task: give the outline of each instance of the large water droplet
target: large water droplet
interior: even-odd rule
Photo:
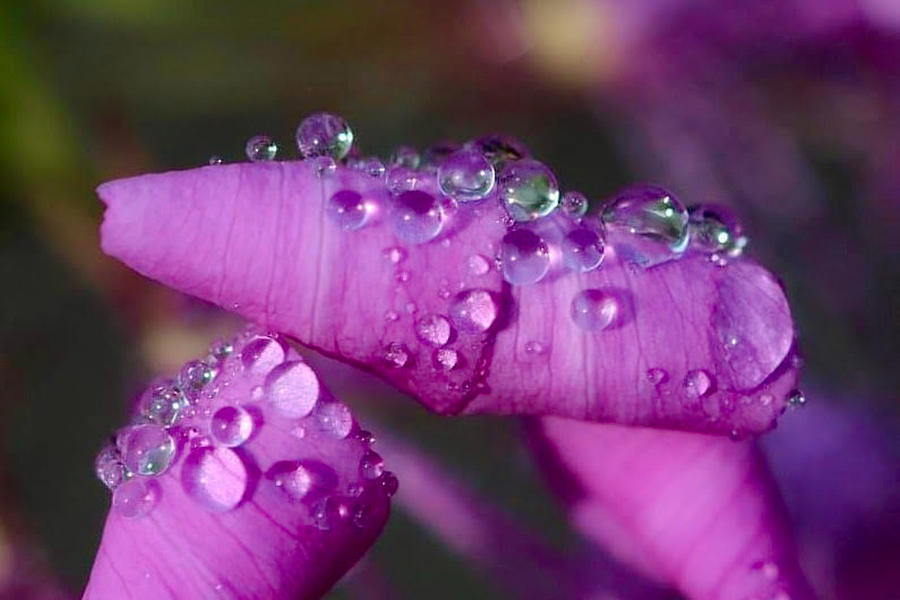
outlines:
[[[689,208],[689,221],[691,244],[704,251],[713,252],[722,252],[730,256],[736,256],[741,254],[747,242],[747,238],[742,235],[742,226],[733,213],[725,207],[716,205],[699,205]]]
[[[277,145],[269,136],[263,135],[258,135],[250,138],[245,145],[245,152],[248,159],[254,162],[271,161],[275,159],[278,150]]]
[[[246,492],[248,483],[248,473],[246,467],[238,455],[231,449],[224,447],[201,447],[191,451],[183,465],[181,478],[183,489],[188,496],[209,510],[219,512],[231,510],[238,505]]]
[[[602,236],[596,231],[583,227],[579,227],[568,232],[561,243],[563,259],[568,268],[576,272],[588,272],[598,267],[604,259],[604,242]]]
[[[714,382],[711,375],[702,369],[688,371],[686,375],[683,384],[685,391],[689,397],[696,398],[704,396],[712,391]]]
[[[546,274],[549,268],[549,253],[548,246],[540,236],[528,229],[516,229],[506,234],[501,241],[500,250],[501,269],[505,280],[514,285],[523,285],[537,282]]]
[[[608,229],[626,232],[633,235],[631,250],[635,261],[646,266],[663,262],[684,251],[689,240],[688,212],[675,196],[663,188],[652,185],[634,185],[622,191],[605,207],[602,217]]]
[[[327,210],[328,216],[344,230],[349,231],[356,230],[364,226],[368,218],[369,212],[362,195],[358,191],[346,189],[348,190],[341,190],[332,195],[329,200]]]
[[[311,368],[301,361],[289,361],[281,364],[272,370],[266,378],[265,387],[268,403],[280,414],[289,418],[301,418],[309,414],[315,406],[320,394],[320,385],[317,377]]]
[[[166,426],[172,425],[180,419],[189,405],[188,397],[168,379],[160,383],[152,384],[144,393],[139,404],[141,415],[147,420],[153,423]]]
[[[169,467],[176,450],[174,439],[164,428],[158,425],[149,424],[135,426],[127,429],[121,435],[125,438],[119,443],[121,448],[125,465],[133,472],[142,475],[153,476],[161,474]]]
[[[401,193],[394,198],[392,212],[393,224],[398,237],[414,244],[419,244],[427,242],[435,238],[441,232],[443,221],[443,210],[437,199],[429,193],[417,190],[410,190]]]
[[[130,474],[121,457],[117,449],[111,445],[106,445],[98,454],[95,460],[95,472],[99,480],[111,490],[115,489],[128,478]]]
[[[233,406],[225,406],[215,412],[210,423],[210,432],[214,440],[219,444],[229,447],[239,446],[247,441],[252,434],[254,425],[251,415],[244,408]]]
[[[441,315],[435,314],[428,314],[416,322],[415,327],[416,333],[418,338],[425,343],[435,347],[441,347],[448,343],[451,333],[451,327],[449,321]]]
[[[459,361],[459,355],[457,351],[449,348],[438,348],[433,353],[432,360],[435,368],[440,371],[449,371],[456,367]]]
[[[156,504],[158,499],[158,490],[154,483],[143,478],[137,477],[124,482],[114,490],[112,503],[115,510],[120,514],[129,518],[135,518],[148,514]]]
[[[613,324],[619,314],[619,304],[615,296],[600,289],[587,289],[576,294],[571,303],[570,314],[573,321],[579,328],[590,331],[597,330],[602,330]]]
[[[286,349],[280,340],[267,336],[262,336],[248,342],[244,347],[241,353],[241,360],[244,367],[258,374],[267,373],[275,367],[283,362],[286,356]]]
[[[568,216],[574,219],[579,219],[586,214],[589,204],[587,197],[583,193],[576,191],[568,191],[561,197],[560,206],[563,212]]]
[[[349,408],[343,403],[335,401],[321,403],[318,407],[315,414],[318,423],[321,429],[330,435],[338,439],[342,439],[348,436],[353,427],[353,418]]]
[[[367,450],[363,455],[360,462],[359,471],[362,477],[370,480],[379,478],[384,473],[384,462],[381,456],[377,453],[371,450]]]
[[[498,305],[490,291],[478,289],[462,291],[452,299],[449,310],[450,317],[456,327],[466,332],[485,332],[491,327],[497,318],[499,311]]]
[[[400,146],[395,149],[390,158],[389,163],[390,167],[402,167],[410,169],[414,169],[418,168],[420,161],[420,155],[415,149],[407,146]]]
[[[298,127],[295,137],[299,151],[304,158],[319,156],[328,156],[336,160],[342,160],[349,152],[353,143],[354,135],[347,122],[339,116],[322,112],[312,114],[304,119]]]
[[[555,209],[559,201],[559,190],[555,176],[547,166],[535,160],[527,159],[511,163],[504,168],[499,175],[497,184],[499,193],[513,218],[518,221],[526,221],[536,219],[547,215]]]
[[[438,170],[438,182],[442,193],[459,202],[466,202],[479,200],[485,197],[493,190],[495,182],[495,173],[494,168],[482,154],[476,151],[464,149],[451,154],[443,163]]]

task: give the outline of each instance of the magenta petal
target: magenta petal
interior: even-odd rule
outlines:
[[[556,246],[564,220],[551,215],[539,224],[550,243],[550,273],[538,284],[509,286],[493,264],[506,228],[502,209],[495,200],[442,207],[450,224],[433,240],[415,245],[400,242],[391,223],[390,196],[381,181],[343,167],[320,179],[309,161],[269,164],[235,164],[124,179],[104,184],[98,190],[107,207],[102,233],[103,249],[143,274],[280,330],[319,350],[375,372],[441,413],[509,413],[563,416],[711,432],[758,433],[772,426],[796,380],[793,322],[783,291],[773,276],[748,259],[731,259],[724,267],[691,250],[681,258],[646,270],[626,264],[621,237],[610,236],[602,268],[585,273],[569,273],[561,264]],[[614,324],[599,332],[580,329],[571,318],[572,299],[585,288],[610,291],[619,307]],[[326,211],[327,199],[341,189],[359,191],[367,212],[365,226],[348,232]],[[712,379],[703,394],[692,393],[686,382],[699,370]],[[437,314],[453,325],[449,334],[438,326],[422,329],[419,323]]]
[[[561,469],[570,475],[565,488],[560,488],[568,502],[572,520],[583,533],[606,546],[622,560],[654,578],[678,588],[686,596],[697,599],[808,598],[813,597],[798,566],[795,549],[787,528],[780,499],[755,444],[705,435],[584,423],[558,418],[546,418],[536,423],[537,439],[548,471],[558,479]]]
[[[100,546],[84,596],[85,600],[139,599],[311,599],[321,597],[369,548],[384,527],[396,481],[373,456],[348,410],[321,387],[295,387],[289,416],[284,410],[287,396],[285,378],[287,367],[294,369],[288,383],[303,383],[311,372],[296,352],[272,337],[248,332],[234,344],[233,353],[217,362],[212,355],[205,363],[216,365],[217,376],[199,390],[179,421],[165,429],[176,441],[177,451],[168,469],[155,476],[135,475],[116,489]],[[147,486],[146,507],[136,502],[123,509],[121,490],[134,481]],[[218,410],[245,409],[243,428],[216,428]],[[125,448],[124,463],[130,464],[131,437],[119,435],[118,448]],[[342,407],[343,420],[335,420],[329,408]],[[186,391],[187,372],[183,370],[179,385]],[[158,423],[145,410],[143,420]],[[260,340],[273,346],[260,351]],[[304,416],[299,406],[309,407]]]

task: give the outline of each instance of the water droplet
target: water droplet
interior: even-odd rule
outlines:
[[[389,471],[385,471],[379,480],[380,486],[387,497],[391,497],[398,491],[398,481],[395,475]]]
[[[141,416],[151,423],[168,426],[178,422],[189,405],[188,399],[182,391],[169,380],[164,380],[163,382],[151,385],[144,393],[139,404]]]
[[[371,177],[378,178],[384,176],[386,170],[383,162],[379,158],[372,156],[374,157],[366,157],[358,160],[354,166],[355,169],[362,172]]]
[[[516,229],[506,234],[501,241],[500,250],[501,269],[505,280],[514,285],[522,285],[534,283],[542,279],[549,269],[549,253],[548,246],[541,237],[532,231],[525,229]]]
[[[328,156],[336,160],[340,160],[347,156],[353,144],[354,134],[346,121],[337,115],[321,112],[312,114],[302,120],[296,131],[295,139],[301,155],[305,158],[320,156]]]
[[[186,494],[208,510],[219,512],[231,510],[238,505],[246,492],[248,483],[248,473],[245,465],[234,451],[225,447],[201,447],[191,451],[184,463],[181,475],[182,486]]]
[[[563,259],[568,268],[576,272],[588,272],[598,267],[604,259],[604,241],[599,233],[591,229],[580,227],[568,232],[561,243]]]
[[[760,402],[763,406],[767,406],[771,405],[774,400],[773,396],[769,394],[763,394],[760,398]]]
[[[675,196],[663,188],[652,185],[634,185],[622,191],[605,207],[602,217],[607,228],[634,234],[632,251],[636,254],[635,261],[648,266],[667,260],[684,251],[689,239],[688,212]]]
[[[416,312],[417,308],[416,304],[413,302],[407,302],[405,305],[405,310],[408,314],[412,314]]]
[[[370,446],[374,444],[376,440],[375,435],[371,432],[367,430],[360,430],[356,433],[355,438],[362,442],[365,445]]]
[[[360,461],[359,472],[362,477],[369,480],[378,479],[384,473],[384,462],[381,456],[377,453],[371,450],[367,450],[363,455]]]
[[[737,256],[741,254],[747,242],[747,238],[742,235],[742,226],[736,217],[726,207],[715,205],[699,205],[689,208],[689,221],[691,244],[704,251],[715,252],[722,252],[730,256]]]
[[[418,168],[420,161],[419,153],[413,148],[406,146],[400,146],[395,149],[390,158],[389,163],[390,167],[403,167],[409,169],[414,169]]]
[[[95,460],[95,473],[99,480],[111,490],[115,489],[130,477],[130,473],[122,460],[118,451],[113,445],[106,445],[98,454]]]
[[[173,438],[162,426],[151,424],[133,426],[123,432],[124,438],[119,444],[122,449],[123,460],[128,469],[134,473],[151,476],[160,475],[168,468],[175,454],[176,446]]]
[[[518,140],[510,136],[495,134],[480,137],[466,144],[466,147],[476,150],[482,154],[492,165],[499,168],[510,162],[517,161],[530,156],[528,149]]]
[[[241,353],[241,361],[245,368],[259,374],[270,372],[276,366],[282,363],[286,356],[286,349],[280,340],[267,336],[261,336],[252,340],[245,345]]]
[[[475,276],[482,276],[488,273],[490,269],[490,261],[482,255],[476,254],[469,257],[467,263],[469,273]]]
[[[253,431],[254,424],[251,416],[244,408],[233,406],[225,406],[215,412],[210,423],[210,432],[214,440],[223,446],[232,447],[239,446],[248,440]]]
[[[214,368],[204,362],[197,360],[191,360],[184,365],[180,371],[178,378],[178,383],[181,389],[187,392],[197,392],[210,383],[215,376],[216,372]]]
[[[331,196],[328,203],[327,213],[331,219],[341,227],[344,231],[351,231],[356,230],[364,226],[368,218],[369,212],[362,195],[354,190],[340,190]]]
[[[312,511],[312,518],[315,525],[322,530],[328,530],[338,526],[344,520],[350,515],[350,509],[346,502],[342,499],[336,496],[329,496],[316,504]]]
[[[279,413],[285,417],[297,419],[308,415],[315,406],[320,394],[320,385],[317,377],[311,368],[301,361],[287,361],[274,368],[266,378],[265,386],[268,403]]]
[[[488,290],[474,289],[461,292],[452,299],[449,311],[451,320],[457,328],[464,331],[481,333],[487,331],[497,319],[499,308],[492,294]]]
[[[398,282],[403,283],[407,282],[410,278],[410,273],[404,270],[400,270],[395,274],[395,278]]]
[[[441,315],[435,314],[429,314],[418,320],[415,325],[416,334],[419,339],[427,344],[436,347],[441,347],[448,343],[451,333],[451,327],[449,321]]]
[[[271,161],[275,159],[278,150],[277,145],[269,136],[263,135],[258,135],[250,138],[245,145],[245,153],[248,159],[253,162]]]
[[[123,483],[114,490],[112,502],[114,509],[123,516],[130,518],[135,518],[148,514],[156,504],[158,499],[158,493],[155,485],[142,478],[133,478]]]
[[[668,380],[668,373],[664,369],[660,368],[649,368],[646,374],[647,378],[652,384],[657,385],[664,383]]]
[[[432,357],[433,364],[436,369],[440,371],[450,371],[457,366],[459,359],[458,351],[447,348],[440,348],[435,350],[434,351]]]
[[[543,345],[539,342],[535,341],[530,341],[525,344],[525,352],[529,354],[536,355],[543,354],[545,350]]]
[[[788,397],[788,406],[792,409],[800,408],[806,405],[807,400],[805,396],[802,391],[798,389],[793,389],[790,393]]]
[[[555,176],[548,167],[537,161],[527,159],[511,163],[504,168],[499,175],[497,184],[500,195],[513,218],[518,221],[526,221],[536,219],[550,214],[556,207],[559,201],[559,190]]]
[[[443,210],[435,197],[423,191],[411,190],[400,193],[394,198],[392,215],[395,231],[400,238],[415,244],[425,243],[433,239],[440,233],[443,223]]]
[[[416,185],[422,178],[422,174],[415,170],[407,167],[397,166],[389,169],[386,175],[386,186],[391,193],[396,194],[415,189]]]
[[[685,391],[689,397],[696,398],[704,396],[712,391],[714,382],[711,375],[702,369],[688,371],[686,375],[683,384]]]
[[[316,411],[316,415],[317,421],[321,429],[336,438],[342,439],[348,436],[353,426],[353,418],[349,408],[343,403],[336,401],[320,403]]]
[[[364,502],[357,506],[353,514],[353,524],[359,528],[366,528],[371,521],[372,515],[372,510],[370,506]]]
[[[312,490],[315,484],[315,474],[303,464],[293,461],[281,461],[276,463],[267,471],[266,476],[280,489],[294,500],[301,500]]]
[[[398,320],[399,316],[397,312],[390,310],[385,313],[385,321],[390,322],[394,322]]]
[[[572,218],[579,219],[586,214],[589,204],[587,197],[583,193],[576,191],[569,191],[562,195],[560,202],[560,206],[565,214]]]
[[[613,295],[598,289],[586,289],[576,294],[571,303],[570,315],[575,325],[582,329],[590,331],[597,330],[602,330],[610,326],[615,320],[619,311],[618,301]]]
[[[405,345],[397,342],[392,342],[385,346],[383,350],[382,357],[384,360],[390,367],[399,369],[400,368],[405,367],[409,360],[409,351]]]
[[[313,159],[313,164],[316,174],[320,178],[324,178],[336,172],[337,165],[334,159],[330,156],[321,156]]]
[[[388,261],[392,264],[396,265],[402,261],[407,257],[407,253],[403,248],[397,247],[391,247],[383,250],[383,254]]]
[[[223,360],[232,354],[234,349],[233,345],[230,341],[218,340],[210,346],[209,354],[218,360]]]
[[[438,181],[441,192],[447,196],[459,202],[477,201],[484,198],[493,190],[495,182],[495,173],[494,168],[482,154],[476,151],[463,149],[452,154],[442,163],[438,171]]]
[[[218,155],[211,155],[208,161],[209,166],[210,165],[220,165],[224,162],[223,161],[222,157]]]

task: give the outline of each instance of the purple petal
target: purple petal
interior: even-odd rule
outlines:
[[[677,587],[686,596],[699,599],[788,598],[795,600],[812,597],[798,566],[795,552],[782,511],[781,503],[755,445],[704,435],[586,423],[547,417],[536,424],[538,445],[547,470],[568,502],[572,520],[583,533],[601,543],[622,560],[653,578]]]
[[[555,415],[702,431],[754,433],[771,428],[797,378],[793,352],[794,329],[788,305],[777,279],[750,260],[735,259],[722,266],[695,252],[649,269],[635,268],[627,259],[622,236],[609,236],[602,268],[585,273],[565,272],[554,241],[566,225],[554,215],[536,226],[550,242],[550,272],[539,284],[509,286],[493,264],[507,229],[505,213],[493,197],[480,203],[444,204],[445,227],[431,242],[405,245],[393,232],[390,196],[381,181],[343,167],[320,180],[309,161],[272,164],[235,164],[117,180],[98,188],[107,208],[102,230],[104,250],[145,275],[280,330],[325,353],[374,371],[438,412]],[[571,317],[573,298],[585,289],[603,289],[617,302],[616,322],[602,331],[584,331]],[[327,214],[328,199],[339,190],[356,190],[366,206],[366,225],[347,232]],[[447,318],[454,326],[446,345],[422,337],[416,323],[431,314]],[[688,381],[697,370],[712,378],[702,394],[692,393]],[[425,182],[425,189],[437,195],[432,183]]]
[[[135,422],[147,424],[119,433],[115,445],[103,450],[130,467],[140,466],[130,479],[104,478],[114,489],[113,502],[84,598],[90,600],[133,598],[175,599],[218,598],[319,598],[356,562],[375,540],[386,521],[394,480],[377,461],[373,468],[367,443],[357,436],[358,427],[346,408],[321,387],[311,369],[280,339],[250,330],[229,346],[220,344],[203,363],[214,369],[211,381],[197,375],[196,362],[188,363],[174,386],[190,398],[168,425],[168,413],[146,401]],[[149,428],[161,429],[176,441],[177,450],[170,464],[155,475],[139,475],[146,468],[156,472],[164,459],[144,463],[140,435]]]

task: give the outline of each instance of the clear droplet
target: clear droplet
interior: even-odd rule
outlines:
[[[248,470],[240,458],[231,448],[221,447],[201,447],[191,451],[183,465],[181,479],[182,486],[186,494],[208,510],[219,512],[231,510],[239,504],[247,490],[248,480]]]
[[[713,385],[712,375],[701,369],[689,371],[686,375],[683,384],[686,392],[689,397],[698,398],[706,395],[712,391]]]
[[[499,308],[490,291],[479,289],[471,289],[459,293],[451,301],[449,311],[450,317],[453,323],[458,329],[469,332],[481,333],[487,331],[497,319],[499,312]]]
[[[125,465],[134,473],[150,476],[160,475],[167,470],[175,454],[176,446],[173,438],[163,427],[153,424],[133,426],[123,432],[124,439],[120,444]]]
[[[131,476],[121,457],[117,449],[111,445],[106,445],[98,454],[95,460],[95,473],[99,480],[111,490],[115,489]]]
[[[329,496],[316,504],[312,511],[312,519],[317,528],[324,530],[328,530],[337,527],[342,522],[350,516],[350,508],[343,499],[336,496]]]
[[[587,197],[583,193],[576,191],[569,191],[564,193],[560,201],[560,206],[563,212],[570,217],[575,219],[579,219],[586,214],[589,204]]]
[[[370,446],[374,444],[376,440],[375,435],[371,432],[367,430],[359,430],[354,437],[365,445]]]
[[[499,134],[493,134],[480,137],[466,144],[466,147],[476,150],[482,154],[493,165],[498,168],[503,166],[510,162],[517,161],[530,156],[529,150],[518,140],[510,136]]]
[[[657,385],[663,383],[668,380],[668,373],[664,369],[660,368],[649,368],[646,374],[648,379],[652,384]]]
[[[389,191],[393,194],[399,194],[406,191],[414,190],[423,177],[420,172],[410,168],[401,166],[397,166],[389,169],[386,175],[385,183]]]
[[[583,227],[579,227],[567,232],[561,243],[561,247],[564,261],[568,268],[576,272],[588,272],[599,267],[603,260],[605,247],[603,238],[597,231]]]
[[[362,172],[371,177],[378,178],[384,176],[386,169],[384,163],[378,158],[373,156],[371,157],[365,157],[358,160],[355,165],[355,169]]]
[[[158,493],[155,485],[143,478],[137,477],[124,482],[114,490],[112,503],[115,510],[124,517],[135,518],[148,514],[156,504],[158,499]]]
[[[211,155],[208,161],[209,166],[210,165],[220,165],[224,162],[223,161],[222,157],[218,155]]]
[[[241,353],[241,361],[245,368],[259,374],[267,373],[275,367],[283,362],[286,356],[286,349],[280,340],[269,336],[261,336],[252,340],[245,345]]]
[[[414,169],[418,168],[420,161],[420,156],[416,149],[406,146],[400,146],[395,149],[390,158],[389,163],[390,167],[403,167],[409,169]]]
[[[343,403],[335,401],[321,403],[316,410],[316,415],[317,421],[321,429],[330,435],[338,439],[346,438],[349,434],[353,425],[353,418],[349,408]]]
[[[500,254],[501,268],[505,280],[514,285],[522,285],[534,283],[542,279],[549,269],[550,260],[548,246],[541,237],[532,231],[525,229],[516,229],[506,234],[503,238],[500,245]]]
[[[451,154],[440,166],[438,172],[438,181],[441,192],[447,196],[459,202],[477,201],[483,199],[493,190],[495,182],[495,173],[494,168],[488,160],[480,153],[476,151],[463,149]]]
[[[245,145],[245,153],[248,159],[253,162],[271,161],[275,159],[278,150],[277,145],[269,136],[263,135],[258,135],[250,138]]]
[[[763,406],[767,406],[771,405],[774,400],[774,397],[770,394],[763,394],[760,398],[760,402]]]
[[[365,225],[368,218],[369,212],[362,195],[358,191],[346,189],[334,193],[329,200],[327,210],[328,215],[342,230],[351,231],[359,229]]]
[[[149,422],[165,426],[170,426],[178,422],[189,405],[189,400],[181,390],[170,380],[164,380],[163,382],[151,385],[143,394],[139,403],[141,416]]]
[[[490,263],[487,258],[479,254],[469,256],[467,263],[469,273],[475,276],[482,276],[488,273],[490,269]]]
[[[229,447],[239,446],[247,441],[253,432],[254,425],[252,417],[245,409],[235,406],[225,406],[215,412],[210,423],[210,433],[212,437],[218,444]]]
[[[365,479],[373,480],[378,478],[384,473],[384,462],[381,456],[377,453],[371,450],[367,450],[361,458],[359,470],[360,475]]]
[[[217,340],[209,347],[209,354],[219,361],[223,360],[232,354],[234,349],[233,345],[230,341],[222,340]]]
[[[334,159],[330,156],[320,156],[313,159],[312,158],[313,164],[316,174],[319,178],[324,178],[336,172],[337,168],[337,165]]]
[[[297,129],[295,138],[299,151],[304,158],[327,156],[337,160],[343,159],[349,152],[353,143],[354,135],[348,123],[340,116],[328,113],[321,112],[312,114],[302,120]]]
[[[395,231],[399,237],[411,243],[418,244],[424,243],[433,239],[440,233],[443,223],[443,210],[437,199],[429,193],[416,190],[409,190],[401,193],[394,198],[392,216]]]
[[[436,314],[428,314],[416,322],[415,327],[417,337],[425,343],[434,347],[440,347],[447,344],[452,333],[450,323],[444,316]]]
[[[637,262],[649,266],[669,259],[685,250],[689,239],[688,216],[687,211],[675,195],[658,186],[641,184],[632,186],[620,192],[605,208],[602,215],[603,221],[608,229],[626,232],[634,236],[632,251]]]
[[[393,342],[385,346],[382,355],[385,362],[390,366],[398,369],[406,366],[409,361],[410,357],[408,348],[404,344]]]
[[[392,264],[396,265],[403,261],[407,257],[407,253],[403,248],[397,247],[391,247],[383,249],[383,254],[388,261]]]
[[[399,484],[395,475],[389,471],[385,471],[379,480],[380,486],[382,490],[387,497],[392,497],[397,492]]]
[[[456,367],[459,361],[459,355],[457,351],[449,348],[439,348],[434,350],[432,357],[433,364],[437,370],[446,372],[451,370]]]
[[[295,500],[301,500],[308,495],[315,485],[315,474],[301,463],[293,461],[281,461],[274,464],[266,473],[266,477],[291,498]]]
[[[207,363],[197,360],[191,360],[186,363],[180,371],[178,378],[178,384],[181,389],[190,392],[198,392],[212,381],[216,374],[215,369]]]
[[[548,167],[536,160],[526,159],[508,164],[501,172],[498,178],[497,185],[499,193],[511,215],[516,221],[529,221],[548,215],[555,209],[559,201],[559,191],[556,177]]]
[[[799,389],[795,389],[790,392],[788,399],[788,406],[793,409],[800,408],[806,405],[807,400],[803,392]]]
[[[578,293],[572,300],[570,314],[573,321],[579,328],[590,331],[602,330],[614,323],[619,311],[619,305],[615,296],[599,289],[586,289]]]
[[[307,415],[313,410],[320,395],[320,386],[318,378],[310,367],[301,361],[288,361],[277,366],[266,377],[265,386],[267,401],[278,413],[288,418],[298,419]]]
[[[704,251],[717,253],[721,252],[732,257],[740,255],[747,243],[747,238],[742,235],[742,227],[739,221],[730,210],[722,206],[714,205],[699,205],[689,208],[689,221],[691,244]]]
[[[539,342],[533,340],[526,342],[524,349],[525,348],[526,353],[534,355],[538,355],[543,354],[545,350],[543,345]]]

